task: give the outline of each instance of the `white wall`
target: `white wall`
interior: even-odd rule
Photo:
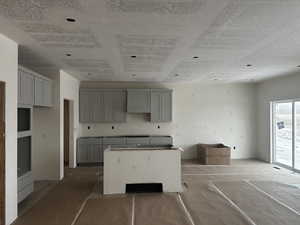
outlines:
[[[47,107],[33,107],[33,124],[32,151],[32,169],[34,180],[56,180],[61,179],[60,172],[60,136],[59,131],[60,133],[60,80],[59,71],[53,71],[51,76],[47,76],[52,79],[53,89],[53,106],[49,108]],[[33,70],[35,68],[29,68]]]
[[[120,135],[133,134],[153,134],[172,135],[174,138],[174,144],[183,147],[186,151],[183,155],[184,158],[194,158],[196,155],[196,144],[201,142],[208,143],[222,142],[230,146],[236,146],[236,150],[231,151],[233,158],[252,158],[256,156],[256,127],[255,118],[256,114],[255,105],[255,86],[251,84],[213,85],[187,84],[165,85],[133,83],[111,83],[89,82],[82,82],[81,87],[95,87],[112,88],[121,87],[126,88],[133,87],[165,87],[174,89],[173,98],[173,112],[174,118],[172,123],[164,123],[154,124],[146,121],[144,115],[132,114],[128,114],[127,119],[127,123],[115,124],[81,124],[81,128],[82,136]],[[116,126],[114,130],[110,129],[112,125]],[[160,125],[160,130],[156,127]],[[88,131],[88,126],[92,127]]]
[[[6,123],[5,127],[6,131],[6,141],[5,145],[6,153],[6,175],[5,173],[6,179],[6,224],[9,224],[13,222],[17,216],[17,79],[18,57],[18,45],[14,42],[4,36],[0,33],[0,80],[6,82],[6,104],[5,109],[6,119]]]
[[[60,166],[61,170],[60,172],[63,176],[64,160],[64,99],[70,100],[70,112],[71,116],[70,118],[70,122],[72,129],[70,132],[70,153],[69,157],[70,165],[68,165],[72,168],[76,167],[76,141],[80,131],[79,126],[79,91],[80,81],[75,78],[64,71],[60,71],[60,128]]]
[[[300,74],[295,74],[293,75],[285,76],[272,79],[268,80],[262,82],[257,85],[257,129],[258,127],[257,133],[258,147],[257,145],[258,153],[258,157],[262,160],[270,162],[270,125],[270,103],[271,101],[291,99],[300,98]]]

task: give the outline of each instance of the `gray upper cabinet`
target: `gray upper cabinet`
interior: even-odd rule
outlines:
[[[44,93],[44,106],[51,107],[53,104],[52,86],[52,82],[53,81],[44,79],[43,81]]]
[[[172,90],[166,89],[152,89],[151,92],[151,122],[171,122],[172,120]]]
[[[127,89],[127,112],[132,113],[150,113],[151,109],[151,94],[150,89]]]
[[[113,122],[126,122],[126,92],[122,89],[80,89],[80,122],[85,123]]]
[[[34,96],[34,105],[37,106],[49,107],[52,106],[52,82],[49,80],[39,77],[35,77]]]
[[[51,107],[52,105],[52,81],[37,74],[23,67],[19,66],[18,71],[18,103],[21,104],[33,106],[38,106]]]
[[[18,103],[26,105],[33,105],[34,103],[34,76],[33,76],[29,73],[26,71],[22,69],[19,69],[18,74]]]

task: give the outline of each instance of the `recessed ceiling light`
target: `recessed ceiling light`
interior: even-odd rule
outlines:
[[[76,19],[69,17],[65,19],[67,20],[65,21],[73,23],[76,22]]]
[[[195,59],[196,59],[200,58],[197,56],[192,57]]]
[[[136,58],[138,56],[132,55],[131,58]]]
[[[245,66],[250,67],[252,66],[252,64],[248,64]]]
[[[69,57],[73,54],[68,53],[65,55]]]

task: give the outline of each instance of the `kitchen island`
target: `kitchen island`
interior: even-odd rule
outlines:
[[[182,149],[175,147],[156,147],[134,148],[126,147],[114,148],[108,147],[104,152],[104,194],[115,194],[126,193],[127,185],[143,184],[141,185],[154,184],[161,184],[163,192],[182,192],[181,177],[181,155]]]

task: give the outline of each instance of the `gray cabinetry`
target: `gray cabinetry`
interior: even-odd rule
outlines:
[[[103,153],[102,142],[102,138],[80,138],[82,139],[78,139],[77,154],[77,163],[92,163],[103,162]]]
[[[80,122],[85,123],[113,122],[126,122],[126,92],[122,89],[80,89]]]
[[[171,122],[172,120],[172,90],[166,89],[152,89],[151,92],[151,122]]]
[[[150,89],[127,89],[127,112],[132,113],[150,113],[151,103],[150,99],[151,99],[150,93]]]
[[[31,74],[26,71],[22,69],[19,69],[18,74],[18,103],[26,105],[33,105],[34,103],[34,78]]]
[[[51,107],[52,105],[52,81],[37,74],[23,67],[19,66],[18,71],[18,103],[22,105],[37,106]]]
[[[126,94],[124,90],[119,90],[115,89],[117,90],[108,90],[104,91],[104,106],[105,114],[103,123],[104,122],[125,122],[126,120]]]
[[[164,137],[157,136],[153,137],[150,137],[150,145],[161,146],[169,145],[173,145],[173,142],[172,137],[166,136]]]
[[[39,77],[35,77],[34,82],[34,104],[35,106],[39,106],[50,107],[52,104],[52,82],[49,80]]]

